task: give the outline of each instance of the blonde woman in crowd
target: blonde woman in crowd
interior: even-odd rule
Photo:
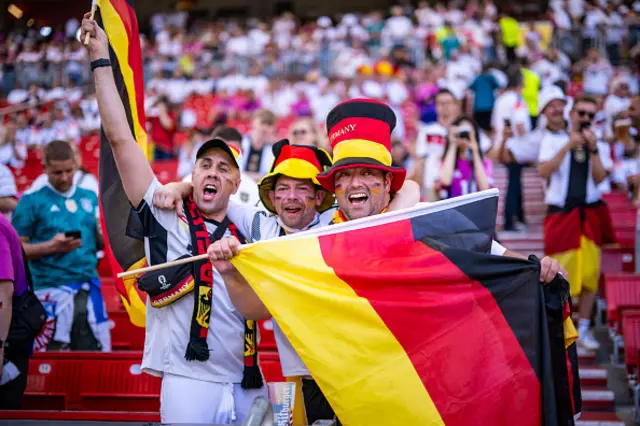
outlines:
[[[305,117],[297,120],[290,126],[289,137],[291,144],[313,146],[329,151],[328,144],[323,134],[319,131],[318,127],[311,118]]]

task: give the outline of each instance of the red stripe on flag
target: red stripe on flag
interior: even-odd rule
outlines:
[[[546,255],[550,255],[557,254],[580,248],[580,238],[581,234],[580,215],[579,210],[575,209],[568,213],[555,213],[547,215],[544,219],[543,227],[544,229],[544,247]]]
[[[142,59],[139,30],[135,12],[129,3],[124,0],[109,0],[120,17],[127,32],[128,44],[128,55],[129,65],[133,71],[134,86],[136,101],[136,106],[139,124],[142,129],[146,129],[146,122],[144,110],[144,88],[142,70]]]
[[[360,296],[367,299],[406,352],[447,426],[467,426],[473,424],[483,424],[495,426],[512,426],[515,420],[520,426],[539,426],[541,422],[541,385],[524,352],[491,293],[481,284],[471,280],[443,255],[421,243],[413,241],[411,224],[409,220],[378,227],[319,237],[323,257],[328,266]]]

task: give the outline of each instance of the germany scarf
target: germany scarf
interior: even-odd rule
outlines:
[[[190,338],[184,358],[189,361],[205,361],[209,359],[209,351],[207,340],[212,306],[213,272],[212,266],[208,258],[194,263],[194,269],[193,274],[195,283],[194,292],[194,307],[191,324]],[[235,225],[226,217],[217,228],[211,241],[204,221],[191,197],[184,200],[184,202],[191,236],[193,255],[205,254],[210,244],[222,238],[227,229],[242,243],[247,243],[246,238],[240,234]],[[252,320],[245,320],[244,343],[244,370],[241,385],[246,389],[263,387],[263,379],[258,365],[257,334],[256,322]]]

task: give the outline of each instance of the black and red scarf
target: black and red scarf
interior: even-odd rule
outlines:
[[[207,340],[212,307],[213,273],[212,265],[207,258],[193,263],[194,291],[194,308],[191,323],[190,338],[184,358],[189,361],[205,361],[209,359],[209,351]],[[199,212],[192,198],[190,197],[184,200],[185,211],[191,236],[193,256],[206,254],[210,244],[222,238],[227,229],[243,244],[247,242],[246,238],[240,233],[235,225],[225,216],[210,239],[206,224]],[[245,320],[244,343],[244,370],[241,384],[244,389],[259,388],[263,387],[263,380],[258,361],[257,338],[257,325],[255,320]]]

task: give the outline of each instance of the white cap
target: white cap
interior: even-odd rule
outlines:
[[[556,100],[562,100],[566,105],[567,99],[565,95],[561,89],[558,86],[552,85],[544,88],[540,91],[538,99],[539,100],[538,105],[539,110],[539,114],[541,114],[545,108],[551,101]]]

